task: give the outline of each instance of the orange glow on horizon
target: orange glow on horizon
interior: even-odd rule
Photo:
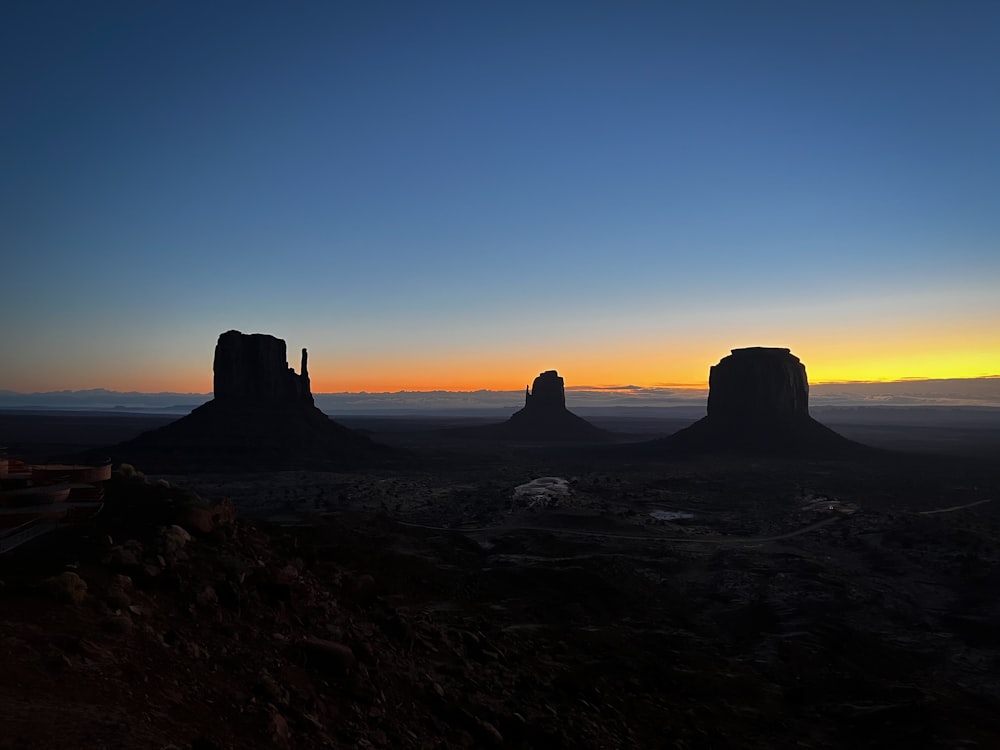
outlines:
[[[393,372],[383,368],[375,378],[365,374],[364,368],[354,377],[317,377],[310,365],[311,385],[314,393],[362,392],[375,393],[450,391],[454,392],[497,391],[522,391],[544,369],[557,369],[570,390],[598,389],[657,388],[684,390],[705,390],[708,386],[709,368],[717,359],[695,371],[673,372],[647,372],[635,377],[612,378],[607,372],[594,372],[581,368],[564,368],[553,365],[515,368],[518,373],[500,373],[495,369],[436,372],[414,372],[403,367]],[[818,361],[814,366],[803,356],[810,384],[871,383],[964,378],[999,378],[1000,369],[994,356],[970,356],[963,360],[939,359],[928,355],[906,358],[901,361],[860,361],[850,366],[840,361]],[[212,376],[187,372],[160,372],[157,377],[131,377],[125,372],[110,378],[95,375],[82,382],[33,382],[24,387],[10,389],[22,392],[37,392],[102,388],[113,391],[155,393],[205,394],[212,392]]]
[[[857,382],[879,383],[911,380],[1000,377],[1000,348],[993,343],[993,331],[967,331],[963,334],[925,329],[918,331],[869,330],[810,338],[807,345],[781,332],[739,337],[722,345],[715,339],[651,343],[644,341],[595,342],[593,348],[512,352],[497,351],[471,356],[442,351],[431,354],[342,354],[311,349],[309,365],[313,393],[428,391],[522,391],[543,370],[556,369],[571,389],[636,387],[641,388],[704,389],[708,387],[709,368],[730,353],[730,349],[758,345],[785,345],[805,364],[811,385]],[[43,378],[35,371],[29,380],[3,382],[0,387],[21,392],[38,392],[103,388],[115,391],[164,392],[204,394],[212,392],[213,370],[194,352],[190,361],[133,360],[122,365],[93,361],[74,362],[72,366],[47,369]]]

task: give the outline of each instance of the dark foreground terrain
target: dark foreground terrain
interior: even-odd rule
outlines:
[[[474,747],[653,748],[997,747],[1000,726],[1000,466],[972,450],[941,457],[877,452],[847,461],[696,457],[630,458],[628,453],[517,445],[463,445],[435,436],[437,427],[367,423],[372,434],[419,451],[412,466],[378,473],[280,472],[146,476],[117,473],[108,487],[108,506],[89,526],[51,536],[0,559],[0,728],[0,747],[215,748],[268,747]],[[87,429],[56,437],[36,420],[34,450],[44,454],[46,442],[87,443]]]

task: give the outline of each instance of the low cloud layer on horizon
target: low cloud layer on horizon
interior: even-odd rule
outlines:
[[[871,405],[1000,407],[1000,377],[988,378],[905,381],[882,383],[853,383],[819,384],[810,386],[810,402],[813,407],[853,407]],[[316,405],[329,414],[371,414],[512,412],[524,405],[524,391],[501,391],[480,390],[465,392],[439,391],[403,391],[387,393],[315,393]],[[147,411],[183,414],[211,398],[211,394],[115,392],[102,389],[82,391],[63,391],[27,394],[0,390],[0,409],[73,409]],[[605,387],[576,386],[567,388],[567,406],[585,412],[591,409],[626,408],[682,408],[686,411],[704,410],[708,390],[699,388],[625,386]]]

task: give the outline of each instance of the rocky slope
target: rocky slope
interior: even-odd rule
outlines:
[[[1000,726],[1000,685],[991,666],[1000,658],[994,590],[1000,578],[1000,528],[991,498],[997,480],[970,473],[967,483],[949,466],[938,475],[902,466],[898,476],[872,466],[723,464],[712,462],[625,475],[588,474],[564,483],[566,491],[543,502],[479,483],[448,498],[418,478],[358,477],[335,512],[285,525],[238,519],[230,502],[214,502],[125,468],[109,482],[105,512],[87,525],[0,558],[1,748],[99,747],[118,748],[609,748],[990,747]],[[351,504],[368,492],[374,505],[397,503],[420,522],[410,526]],[[440,527],[463,514],[463,503],[485,529]]]

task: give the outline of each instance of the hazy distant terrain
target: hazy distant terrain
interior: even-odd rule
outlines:
[[[810,389],[811,406],[815,411],[829,407],[908,406],[967,407],[1000,408],[1000,377],[901,381],[886,383],[845,383],[812,385]],[[506,417],[524,405],[524,391],[477,390],[464,392],[440,391],[401,391],[389,393],[314,393],[316,405],[329,414],[457,415]],[[677,418],[698,418],[704,415],[708,388],[620,386],[608,387],[577,386],[567,388],[567,406],[583,415],[635,416],[640,408],[644,415]],[[0,390],[0,409],[56,409],[102,411],[112,410],[172,414],[185,414],[213,397],[211,393],[141,393],[93,390],[26,393]]]
[[[816,419],[854,440],[878,447],[906,450],[983,455],[1000,452],[1000,378],[982,378],[871,383],[819,384],[810,387],[811,412]],[[390,443],[408,444],[414,434],[446,427],[502,422],[524,405],[524,392],[479,390],[470,392],[315,393],[315,404],[325,413],[352,427],[360,427]],[[117,442],[185,415],[211,398],[211,394],[118,392],[98,389],[25,394],[0,390],[0,412],[31,412],[117,414],[122,420],[99,420],[67,440],[49,440],[45,435],[33,434],[43,423],[33,421],[19,426],[17,437],[48,453]],[[619,388],[567,388],[567,406],[603,429],[641,439],[670,435],[706,415],[707,390],[688,388],[644,388],[628,386]],[[75,434],[84,422],[60,420],[60,435]],[[0,444],[14,442],[15,433],[0,434]],[[0,420],[0,427],[11,421],[10,415]]]
[[[1000,455],[1000,407],[883,406],[871,405],[850,407],[817,407],[811,411],[815,418],[850,439],[878,448],[914,452],[987,457]],[[13,455],[40,462],[64,454],[113,445],[175,421],[180,415],[168,412],[153,413],[125,410],[109,411],[78,409],[0,409],[0,446],[6,446]],[[360,429],[378,441],[408,449],[442,441],[441,430],[497,423],[510,415],[499,408],[471,414],[391,413],[328,413],[349,428]],[[616,434],[619,441],[640,441],[670,435],[686,427],[704,415],[704,407],[587,407],[577,410],[596,426]],[[492,450],[489,443],[482,450]]]

